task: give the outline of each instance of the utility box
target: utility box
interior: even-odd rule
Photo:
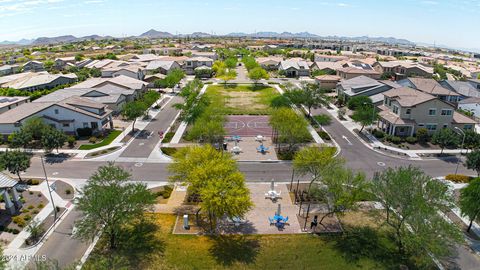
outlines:
[[[184,225],[183,226],[185,230],[189,230],[190,229],[189,222],[189,218],[187,214],[186,213],[183,217],[183,221]]]

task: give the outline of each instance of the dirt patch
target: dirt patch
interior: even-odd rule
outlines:
[[[4,207],[4,202],[2,208],[0,210],[0,227],[6,231],[20,231],[47,205],[48,201],[45,196],[42,195],[41,192],[29,191],[25,191],[21,193],[23,205],[18,215],[14,216],[10,215],[8,211]]]
[[[225,102],[225,106],[229,108],[242,109],[247,108],[257,110],[263,110],[268,109],[268,106],[262,104],[258,101],[260,94],[259,92],[240,92],[220,91],[221,94],[226,97]]]
[[[54,182],[56,187],[56,189],[55,190],[60,197],[65,200],[72,200],[74,197],[74,193],[75,191],[73,187],[67,183],[66,183],[62,181],[58,180]]]

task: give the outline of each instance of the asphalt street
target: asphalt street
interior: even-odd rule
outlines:
[[[120,157],[147,158],[153,150],[160,140],[158,133],[160,131],[166,132],[166,130],[175,118],[179,111],[174,107],[175,104],[181,102],[182,98],[178,96],[174,96],[172,99],[146,127],[141,134],[137,136],[123,152]]]

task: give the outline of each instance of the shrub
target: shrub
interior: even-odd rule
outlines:
[[[420,143],[424,143],[428,142],[429,138],[428,130],[425,128],[419,128],[416,133],[416,136],[418,140]]]
[[[24,227],[26,224],[26,223],[25,219],[21,216],[16,216],[12,218],[12,222],[20,227]]]
[[[69,195],[73,192],[69,189],[66,189],[65,193],[68,195]]]
[[[31,216],[27,214],[27,215],[24,216],[24,220],[28,221],[29,220],[31,219]]]
[[[42,209],[44,206],[44,204],[43,203],[39,203],[37,206],[38,209]]]
[[[391,138],[391,142],[395,144],[400,144],[402,142],[402,138],[401,138],[397,136],[392,136]]]
[[[170,197],[173,190],[174,189],[170,186],[165,186],[163,192],[162,196],[164,197],[162,198],[168,199]]]
[[[92,129],[87,127],[88,128],[78,128],[77,131],[78,136],[83,137],[90,137],[93,133]]]
[[[386,134],[383,131],[375,129],[374,131],[373,129],[372,136],[373,134],[376,138],[380,139],[384,138]]]
[[[445,179],[456,183],[469,183],[472,178],[472,177],[460,174],[454,175],[455,174],[450,174],[446,176]]]
[[[98,137],[93,136],[89,138],[89,143],[93,143],[92,144],[96,143],[98,139],[96,138]]]
[[[35,208],[34,207],[33,205],[30,205],[26,208],[31,209]]]
[[[415,137],[410,137],[412,136],[408,137],[407,136],[406,141],[411,144],[415,144],[417,142],[417,138]]]
[[[39,210],[35,209],[31,212],[34,214],[38,214],[39,212]]]
[[[318,131],[319,136],[324,140],[331,140],[331,138],[328,133],[324,131],[320,131],[319,133]]]
[[[76,140],[74,136],[68,136],[67,141],[69,147],[72,148],[73,148],[76,142]]]
[[[161,149],[162,153],[163,153],[168,156],[171,156],[177,152],[177,148],[173,148],[163,147]]]
[[[364,106],[372,106],[372,101],[370,97],[366,96],[357,96],[350,98],[348,102],[347,103],[347,107],[351,110],[356,110]]]
[[[28,185],[39,185],[40,181],[36,179],[29,179],[27,182]]]
[[[331,118],[329,115],[325,114],[322,114],[314,116],[314,118],[318,123],[319,124],[323,126],[324,125],[328,125],[330,124],[332,119]]]
[[[14,228],[15,229],[10,229],[10,232],[13,234],[19,234],[20,231],[18,229]]]
[[[346,113],[346,109],[344,108],[340,108],[338,111],[338,117],[340,120],[344,120],[345,118]]]

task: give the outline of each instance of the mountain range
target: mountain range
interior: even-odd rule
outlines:
[[[297,33],[285,32],[280,33],[276,32],[262,32],[250,33],[236,32],[223,35],[215,35],[202,32],[196,32],[189,34],[185,34],[175,35],[168,32],[163,32],[152,29],[138,36],[130,37],[131,38],[151,38],[149,39],[162,38],[184,37],[188,36],[193,37],[201,37],[201,38],[217,36],[236,37],[247,37],[270,38],[305,38],[316,39],[339,40],[351,41],[372,42],[378,42],[390,44],[415,45],[415,43],[405,39],[399,39],[392,37],[370,37],[366,36],[354,37],[332,36],[321,36],[307,32],[301,32]],[[0,42],[0,45],[41,45],[74,42],[89,40],[95,40],[112,39],[115,37],[107,36],[92,35],[83,37],[76,37],[72,35],[63,35],[65,36],[51,37],[41,37],[31,40],[23,39],[19,41],[6,41]]]

